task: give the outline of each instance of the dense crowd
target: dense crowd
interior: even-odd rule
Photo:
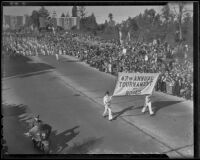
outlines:
[[[101,71],[113,74],[115,75],[119,72],[159,73],[160,74],[156,88],[157,91],[168,92],[174,95],[188,99],[192,99],[193,95],[193,63],[186,59],[180,62],[174,57],[175,53],[175,49],[170,47],[167,43],[162,43],[158,40],[148,44],[146,43],[134,43],[136,44],[127,43],[123,45],[119,45],[119,42],[115,40],[110,40],[108,41],[91,35],[66,32],[52,34],[54,33],[41,33],[39,36],[22,34],[22,35],[13,34],[5,35],[3,37],[3,47],[7,54],[16,55],[32,56],[43,55],[53,55],[57,53],[61,55],[68,55],[76,57],[81,61],[87,62],[90,66],[97,68]]]

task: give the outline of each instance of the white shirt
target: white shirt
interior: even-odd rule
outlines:
[[[145,61],[148,61],[148,57],[149,56],[145,55]]]
[[[106,96],[105,95],[103,99],[104,105],[110,105],[111,101],[111,97],[107,95]]]
[[[145,98],[145,102],[146,104],[151,103],[150,96],[146,96]]]

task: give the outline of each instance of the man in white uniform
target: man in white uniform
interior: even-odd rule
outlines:
[[[147,107],[148,107],[150,115],[153,115],[155,113],[152,111],[151,102],[150,96],[152,95],[147,95],[145,98],[145,102],[144,106],[142,110],[142,114],[143,113],[145,112]]]
[[[112,96],[109,96],[109,92],[107,91],[105,94],[104,98],[103,99],[105,109],[103,114],[104,118],[108,110],[108,119],[111,120],[113,119],[112,114],[111,108],[110,108]]]

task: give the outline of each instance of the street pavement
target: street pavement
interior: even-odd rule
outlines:
[[[148,112],[142,115],[141,110],[144,100],[144,96],[113,97],[112,110],[114,114],[114,121],[108,121],[108,117],[103,118],[102,115],[104,109],[102,99],[107,90],[113,93],[116,81],[116,77],[106,73],[101,72],[96,69],[91,67],[83,62],[80,62],[75,58],[68,56],[60,56],[60,60],[57,62],[54,56],[41,56],[39,57],[31,57],[31,59],[23,58],[16,60],[6,60],[4,64],[4,78],[2,81],[3,86],[2,90],[3,96],[3,108],[4,118],[3,116],[4,135],[9,149],[9,153],[33,154],[38,152],[32,149],[30,140],[22,134],[27,130],[26,125],[32,115],[39,114],[42,119],[53,127],[53,132],[51,136],[52,142],[52,153],[59,153],[63,154],[70,153],[86,153],[103,154],[112,153],[116,154],[151,153],[165,153],[170,157],[180,158],[193,156],[193,102],[159,92],[154,92],[152,105],[155,112],[155,116],[149,116]],[[20,67],[14,67],[18,65],[20,61]]]

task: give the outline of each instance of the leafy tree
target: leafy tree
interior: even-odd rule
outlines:
[[[99,24],[98,26],[98,30],[103,32],[104,30],[105,32],[106,25],[104,24]]]
[[[178,27],[179,38],[179,42],[182,43],[183,39],[182,27],[183,23],[183,19],[185,16],[189,11],[190,10],[187,10],[185,6],[186,6],[187,2],[178,2],[178,13],[174,4],[173,6],[175,15],[177,19]]]
[[[154,9],[150,9],[149,11],[148,9],[148,14],[150,18],[150,23],[153,23],[154,21],[154,19],[156,15],[156,11]]]
[[[107,28],[108,25],[108,21],[106,19],[104,23]]]
[[[136,20],[134,18],[129,20],[129,25],[128,26],[129,30],[136,31],[140,28],[139,27]]]
[[[95,15],[92,13],[90,16],[82,18],[80,21],[80,28],[83,30],[92,31],[93,32],[97,30],[98,29],[98,25],[97,24]]]
[[[66,17],[70,17],[69,12],[67,12]]]
[[[39,10],[38,12],[40,17],[42,17],[47,18],[49,15],[49,13],[47,9],[46,10],[44,6],[42,6]]]
[[[183,38],[186,42],[187,43],[191,45],[193,45],[193,24],[192,26],[193,22],[193,19],[191,15],[189,14],[191,13],[186,13],[183,19],[182,30],[183,34]]]
[[[150,24],[151,26],[154,21],[155,15],[156,15],[156,11],[153,9],[148,9],[150,10],[146,9],[143,15],[144,20],[145,20],[147,25],[149,26]]]
[[[26,27],[30,27],[33,23],[31,16],[26,15],[25,20],[25,25]]]
[[[98,27],[97,26],[96,18],[93,12],[91,15],[91,16],[88,17],[88,23],[89,21],[88,26],[88,28],[92,30],[94,30]]]
[[[62,13],[61,17],[65,17],[65,15],[66,14]]]
[[[188,25],[192,23],[193,23],[193,19],[190,13],[186,13],[183,19],[183,23],[186,25]]]
[[[111,13],[109,13],[108,18],[109,16],[109,21],[112,21],[113,19],[113,14]]]
[[[162,8],[161,13],[161,17],[163,18],[164,22],[165,23],[169,23],[169,21],[174,19],[174,16],[169,6],[170,5],[166,5]]]
[[[35,27],[38,28],[39,28],[39,15],[38,11],[34,10],[32,13],[31,18],[34,29]]]
[[[85,17],[86,15],[86,10],[85,6],[79,6],[78,8],[80,17],[81,19]]]
[[[72,11],[72,17],[77,17],[77,6],[73,6]]]

